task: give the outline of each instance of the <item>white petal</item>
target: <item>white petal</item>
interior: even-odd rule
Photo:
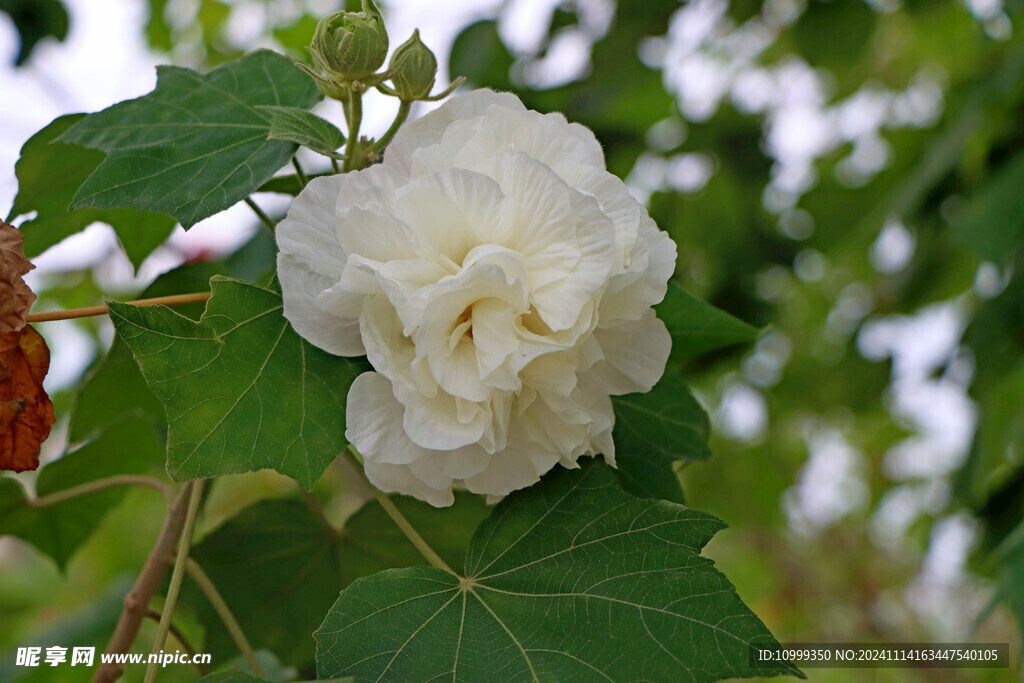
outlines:
[[[526,108],[516,96],[510,93],[500,93],[485,89],[477,89],[465,94],[450,98],[444,105],[422,117],[404,124],[388,146],[384,158],[383,165],[399,169],[408,175],[412,175],[413,155],[417,149],[437,144],[443,136],[445,131],[452,122],[461,119],[475,119],[481,117],[493,106],[522,110]]]
[[[382,463],[376,463],[366,460],[364,464],[364,470],[367,477],[372,484],[383,492],[389,493],[394,492],[412,496],[424,501],[436,507],[446,507],[454,504],[454,495],[451,487],[436,489],[430,487],[421,479],[406,465],[393,465]]]
[[[671,338],[663,322],[655,316],[653,309],[649,309],[642,320],[608,328],[599,327],[594,333],[594,339],[599,342],[605,358],[604,363],[598,363],[587,373],[598,383],[601,393],[615,395],[649,391],[662,376],[671,350]]]
[[[394,396],[391,382],[381,374],[374,372],[366,372],[356,378],[349,390],[346,411],[346,439],[368,460],[378,463],[405,465],[427,455],[427,450],[410,441],[401,427],[404,409]]]
[[[293,202],[287,218],[277,226],[276,235],[280,251],[278,257],[278,276],[281,281],[285,316],[300,335],[313,344],[331,353],[346,356],[355,356],[364,354],[363,345],[359,335],[357,318],[333,315],[317,305],[316,299],[322,291],[331,287],[339,280],[346,261],[346,255],[336,238],[335,200],[342,180],[341,175],[314,179]]]
[[[478,229],[498,222],[502,206],[503,194],[499,185],[489,177],[466,170],[450,168],[419,179],[400,190],[396,196],[397,209],[396,214],[416,236],[420,256],[440,262],[450,264],[455,272],[471,249],[483,243]]]
[[[541,475],[551,469],[557,461],[557,456],[538,452],[532,456],[527,449],[510,447],[493,455],[486,469],[478,474],[464,479],[464,484],[469,491],[496,496],[504,496],[514,491],[531,485],[540,480]]]

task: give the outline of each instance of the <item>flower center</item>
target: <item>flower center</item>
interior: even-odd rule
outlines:
[[[456,320],[455,324],[449,339],[449,352],[453,351],[457,345],[464,342],[473,344],[472,305],[468,305],[463,311]]]

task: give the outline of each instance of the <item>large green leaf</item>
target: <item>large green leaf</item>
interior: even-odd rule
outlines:
[[[193,557],[203,567],[243,625],[248,639],[257,647],[272,650],[287,662],[301,667],[312,662],[314,653],[313,630],[322,622],[325,604],[335,599],[339,591],[357,578],[395,567],[410,567],[422,562],[418,553],[376,502],[368,504],[350,518],[342,532],[335,532],[324,524],[304,502],[290,499],[259,501],[226,522],[194,549]],[[405,497],[395,497],[396,504],[440,554],[452,563],[462,563],[470,536],[489,511],[479,497],[461,493],[452,507],[439,509]],[[209,636],[203,646],[219,661],[236,653],[236,648],[206,598],[191,585],[183,592],[182,601],[194,607]]]
[[[73,198],[84,181],[103,161],[104,153],[76,145],[53,142],[74,124],[86,117],[83,113],[58,118],[30,138],[22,148],[20,158],[15,167],[20,187],[7,220],[35,211],[37,215],[20,226],[25,237],[24,246],[26,255],[33,256],[95,222],[107,223],[113,227],[129,258],[136,267],[158,246],[164,242],[175,226],[175,221],[168,214],[134,209],[70,209]]]
[[[297,146],[291,142],[268,139],[271,115],[257,108],[257,104],[309,108],[322,98],[313,81],[287,58],[262,49],[204,74],[176,66],[159,66],[156,90],[140,98],[123,102],[85,118],[62,135],[58,140],[101,149],[109,154],[75,194],[75,207],[132,207],[171,213],[186,228],[241,201],[289,161]]]
[[[53,558],[63,568],[77,548],[94,532],[107,511],[123,499],[128,488],[116,486],[45,507],[28,506],[22,486],[13,478],[0,478],[0,535],[7,534],[22,538]],[[163,441],[149,421],[136,419],[119,423],[96,438],[41,469],[37,482],[37,495],[46,496],[95,480],[120,474],[159,473],[165,447]]]
[[[711,455],[707,441],[711,430],[707,414],[694,398],[681,378],[671,372],[664,376],[650,392],[613,398],[616,416],[614,432],[618,470],[624,486],[637,495],[660,498],[683,504],[682,491],[672,463],[682,460],[705,460]]]
[[[665,323],[672,337],[672,349],[670,360],[684,362],[710,351],[741,343],[753,341],[758,336],[758,330],[710,304],[688,293],[674,281],[670,281],[666,297],[656,308],[658,315]]]
[[[257,678],[241,671],[234,670],[210,674],[199,679],[196,683],[268,683],[266,679]],[[319,683],[353,683],[354,679],[350,677],[344,677],[346,678],[318,679]]]
[[[434,568],[393,569],[356,581],[342,593],[317,633],[317,671],[321,677],[350,675],[369,680],[648,680],[703,681],[728,677],[796,673],[795,668],[753,669],[748,665],[749,644],[774,642],[768,630],[740,600],[731,584],[699,552],[723,523],[709,515],[669,502],[638,499],[623,491],[607,466],[593,461],[574,471],[557,470],[541,484],[513,494],[500,504],[472,537],[462,577]]]
[[[163,306],[140,307],[110,302],[107,307],[116,330],[135,355],[147,383],[164,405],[169,425],[168,470],[173,479],[183,480],[271,468],[292,477],[308,490],[347,443],[344,437],[347,389],[356,376],[369,368],[365,360],[329,355],[297,336],[283,315],[279,292],[220,276],[211,280],[213,295],[202,318],[197,322]]]
[[[131,352],[122,339],[115,337],[107,356],[90,372],[74,400],[70,418],[68,438],[72,443],[90,438],[116,422],[135,417],[143,417],[153,423],[161,433],[167,432],[166,420],[163,406],[146,383]],[[208,290],[210,280],[214,275],[224,273],[227,265],[207,262],[198,262],[181,266],[162,275],[141,294],[141,299]],[[196,319],[200,317],[203,307],[202,303],[176,306],[175,311]]]

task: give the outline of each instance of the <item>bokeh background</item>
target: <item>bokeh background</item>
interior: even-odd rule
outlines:
[[[714,421],[713,458],[680,471],[689,504],[731,524],[706,550],[781,642],[1010,642],[1015,668],[1008,670],[810,670],[811,680],[1010,680],[1020,677],[1020,620],[1024,616],[1024,1],[1012,0],[391,0],[383,4],[394,46],[417,27],[442,64],[439,82],[464,74],[472,85],[516,91],[532,109],[563,112],[592,128],[604,145],[609,166],[679,244],[678,278],[685,288],[764,330],[757,344],[695,360],[686,376]],[[158,62],[207,69],[257,47],[273,47],[301,60],[317,19],[345,4],[329,0],[0,0],[0,216],[7,215],[18,187],[13,168],[23,141],[60,114],[96,110],[152,90]],[[159,500],[133,492],[61,572],[48,558],[12,538],[0,538],[0,653],[27,642],[45,645],[55,632],[104,643],[159,522]],[[272,256],[272,245],[243,205],[176,234],[135,272],[108,226],[97,224],[40,255],[30,284],[41,294],[37,310],[93,305],[104,296],[132,296],[163,272],[187,262],[227,259],[240,247]],[[112,332],[103,319],[41,325],[55,355],[47,385],[60,411],[73,400],[77,384],[110,344]],[[214,501],[226,515],[260,496],[281,495],[285,486],[272,475],[248,475],[219,482]],[[370,135],[387,129],[395,105],[374,97],[367,102]],[[44,670],[13,669],[13,656],[0,661],[0,680],[48,680]],[[270,195],[257,198],[269,212],[284,212],[288,202]],[[66,441],[58,426],[44,456],[57,457]],[[317,112],[343,127],[340,108],[325,103]],[[171,675],[189,681],[195,674],[180,667]]]

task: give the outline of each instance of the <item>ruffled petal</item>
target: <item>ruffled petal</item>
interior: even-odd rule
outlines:
[[[337,220],[334,207],[337,195],[344,180],[340,175],[313,179],[293,202],[287,217],[277,226],[276,235],[279,248],[278,261],[278,277],[282,286],[284,314],[298,334],[325,351],[344,356],[358,356],[364,353],[357,318],[335,315],[323,309],[316,300],[322,291],[331,287],[340,279],[347,257],[336,236]]]

